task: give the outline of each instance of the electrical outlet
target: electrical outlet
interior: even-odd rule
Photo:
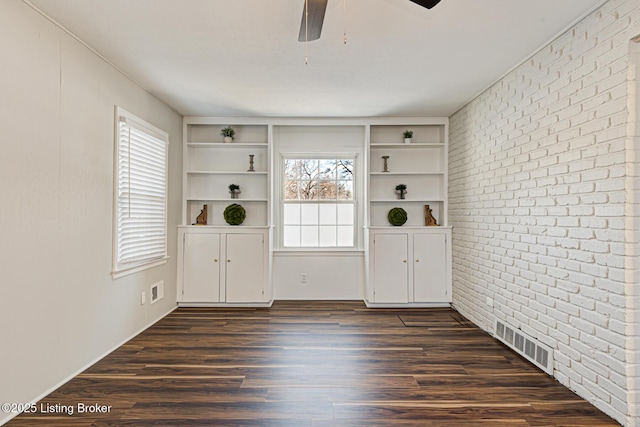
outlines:
[[[144,305],[146,301],[146,292],[142,292],[141,295],[141,305]]]
[[[301,283],[307,283],[307,273],[302,273],[301,276]]]

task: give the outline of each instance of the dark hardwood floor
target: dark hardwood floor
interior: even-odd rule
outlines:
[[[53,405],[53,413],[23,414],[6,424],[11,427],[28,426],[88,426],[101,427],[124,426],[397,426],[618,426],[613,420],[471,324],[452,309],[414,309],[410,310],[370,309],[357,302],[276,302],[271,309],[178,309],[37,404],[41,406]],[[76,413],[79,404],[112,406],[106,414]],[[74,414],[58,413],[65,405],[74,408]]]

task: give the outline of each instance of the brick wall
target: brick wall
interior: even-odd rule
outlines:
[[[625,425],[640,425],[627,404],[635,390],[634,371],[630,363],[631,338],[637,333],[630,314],[632,294],[639,295],[637,277],[629,274],[635,248],[633,228],[640,221],[628,192],[635,158],[631,147],[639,141],[630,135],[629,40],[640,33],[640,2],[636,0],[611,0],[526,61],[450,118],[449,185],[449,219],[453,228],[453,259],[454,307],[484,329],[493,332],[495,318],[503,319],[555,349],[555,378]]]
[[[640,36],[630,45],[629,68],[629,119],[626,151],[628,162],[626,187],[627,193],[627,207],[626,214],[628,231],[627,236],[627,254],[626,263],[628,304],[627,309],[627,344],[627,373],[629,389],[629,412],[636,425],[640,425]]]

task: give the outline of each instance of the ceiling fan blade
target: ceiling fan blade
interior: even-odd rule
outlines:
[[[298,41],[301,42],[316,40],[320,38],[321,33],[328,0],[308,0],[308,33],[306,30],[307,21],[306,16],[306,3],[304,4],[301,24]]]
[[[436,6],[440,1],[441,0],[410,0],[410,1],[428,9],[430,9]]]

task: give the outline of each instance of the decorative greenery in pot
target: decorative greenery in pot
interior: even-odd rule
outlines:
[[[235,130],[230,126],[227,127],[222,129],[220,133],[224,138],[224,142],[232,142],[234,139],[235,134]]]
[[[239,225],[243,223],[246,218],[246,211],[241,205],[237,204],[230,204],[224,211],[223,215],[226,222],[230,225]]]
[[[241,193],[240,186],[235,184],[230,184],[228,188],[232,199],[237,199],[239,194]]]
[[[395,187],[395,189],[397,194],[399,194],[399,198],[401,199],[405,199],[405,195],[407,192],[407,186],[404,184],[400,184]]]
[[[407,213],[404,209],[399,207],[395,207],[390,210],[388,214],[388,220],[392,225],[396,226],[400,226],[407,222],[408,217]]]
[[[403,133],[405,143],[411,143],[411,140],[413,136],[413,131],[409,130],[405,130]]]

